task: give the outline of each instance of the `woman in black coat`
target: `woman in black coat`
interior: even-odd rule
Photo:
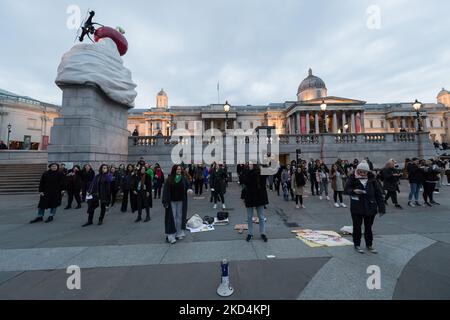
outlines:
[[[75,198],[77,205],[76,209],[81,209],[81,201],[80,194],[82,186],[81,171],[80,166],[76,165],[69,172],[66,176],[66,189],[68,196],[68,203],[65,209],[66,210],[68,210],[72,208],[73,199]]]
[[[167,181],[164,185],[162,200],[163,205],[165,209],[165,226],[166,240],[174,245],[177,240],[181,240],[185,237],[185,233],[183,227],[186,224],[184,216],[187,215],[187,192],[189,188],[189,183],[184,174],[181,165],[175,165],[172,169]]]
[[[48,223],[52,222],[56,213],[57,208],[61,205],[62,199],[64,192],[65,178],[63,173],[59,169],[59,165],[55,163],[49,165],[49,170],[44,173],[41,178],[39,186],[40,200],[38,206],[38,214],[37,218],[30,222],[32,224],[42,222],[45,214],[45,210],[50,209],[50,215],[45,222]]]
[[[136,178],[133,182],[132,191],[136,197],[137,203],[138,217],[135,222],[137,223],[142,221],[142,209],[144,208],[146,212],[146,218],[143,222],[148,222],[151,220],[150,215],[150,209],[152,206],[152,186],[151,177],[145,172],[147,171],[145,167],[141,167]]]
[[[365,252],[360,248],[362,232],[361,229],[364,222],[364,236],[366,245],[368,250],[376,255],[377,251],[373,247],[373,237],[372,228],[375,217],[379,212],[381,215],[385,214],[385,204],[382,190],[374,175],[370,171],[368,163],[364,161],[358,165],[356,170],[349,178],[345,187],[345,194],[349,195],[351,199],[351,207],[350,207],[353,223],[353,239],[356,252],[363,254]]]
[[[212,167],[212,171],[210,175],[211,185],[211,191],[213,192],[214,196],[214,209],[217,209],[217,202],[220,200],[222,203],[222,209],[226,209],[224,196],[226,192],[227,178],[226,172],[222,164],[220,164],[219,167],[215,166]]]
[[[89,226],[93,224],[93,219],[95,211],[100,206],[101,211],[98,224],[99,226],[103,224],[104,219],[106,212],[106,208],[109,204],[111,200],[111,176],[108,171],[109,171],[108,166],[104,164],[100,166],[99,173],[94,179],[89,190],[87,198],[88,202],[88,221],[83,227]]]
[[[127,211],[128,205],[128,200],[130,197],[130,202],[132,211],[133,213],[136,211],[137,203],[135,195],[131,192],[130,191],[132,187],[132,183],[134,182],[134,167],[131,163],[127,167],[126,172],[121,182],[121,186],[120,187],[122,191],[123,195],[122,200],[121,212],[125,213]]]
[[[247,242],[253,239],[253,219],[254,209],[256,209],[258,215],[260,228],[261,237],[265,242],[269,241],[266,235],[266,229],[264,211],[264,207],[269,204],[266,186],[266,177],[261,175],[260,167],[249,164],[249,168],[245,173],[243,177],[243,186],[241,198],[243,199],[247,210],[248,231]]]
[[[86,202],[86,195],[95,176],[95,172],[89,164],[86,164],[83,168],[81,172],[82,186],[82,202]]]

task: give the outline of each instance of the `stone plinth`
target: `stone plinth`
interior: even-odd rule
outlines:
[[[128,110],[132,107],[112,101],[95,85],[65,85],[60,87],[63,91],[62,118],[55,119],[51,134],[52,140],[48,150],[49,162],[70,162],[81,165],[87,163],[97,168],[103,163],[110,164],[126,163],[128,159],[128,135],[127,124]]]

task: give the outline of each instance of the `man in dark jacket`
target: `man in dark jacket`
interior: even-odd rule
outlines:
[[[247,209],[248,231],[247,242],[253,239],[253,217],[254,209],[256,209],[259,220],[261,239],[265,242],[269,241],[266,235],[265,217],[264,214],[264,206],[268,205],[268,198],[266,186],[266,177],[261,175],[260,167],[249,164],[249,169],[243,178],[243,188],[241,196]]]
[[[385,206],[383,192],[380,187],[374,176],[370,171],[368,163],[364,161],[357,166],[355,173],[350,176],[345,187],[345,194],[349,195],[351,199],[351,207],[350,207],[353,223],[353,239],[356,252],[363,254],[365,252],[361,249],[362,225],[364,222],[364,236],[367,249],[374,254],[378,253],[373,246],[373,238],[372,227],[375,217],[379,212],[380,216],[385,214]]]
[[[395,171],[395,164],[392,160],[386,163],[385,167],[380,173],[381,180],[383,181],[383,187],[386,192],[385,203],[386,205],[390,197],[394,205],[399,209],[403,208],[398,204],[397,195],[399,191],[399,179],[401,176],[401,174]]]
[[[61,205],[62,200],[62,196],[64,193],[64,186],[65,178],[63,173],[59,169],[59,165],[55,163],[49,165],[49,170],[42,175],[40,182],[39,189],[40,195],[40,199],[38,207],[38,217],[29,223],[32,224],[42,222],[45,214],[45,210],[50,209],[50,215],[45,222],[48,223],[52,222],[56,213],[57,208]]]

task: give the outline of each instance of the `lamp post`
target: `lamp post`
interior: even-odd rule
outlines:
[[[416,112],[416,117],[418,124],[418,132],[422,132],[421,117],[420,109],[422,108],[422,103],[420,102],[416,99],[414,103],[413,102],[413,107]]]
[[[324,113],[324,133],[328,133],[327,126],[327,115],[326,111],[327,109],[327,105],[323,99],[321,106],[320,107],[321,109]]]
[[[10,148],[10,134],[12,131],[11,132],[12,125],[9,123],[7,127],[8,129],[7,142],[7,146],[9,150]]]
[[[224,145],[225,149],[224,155],[225,155],[228,153],[226,152],[227,148],[227,139],[228,121],[229,113],[231,109],[231,105],[230,105],[227,100],[224,106],[224,111],[226,115],[225,126],[225,141]]]
[[[224,110],[226,115],[225,130],[225,132],[228,128],[228,119],[229,113],[231,109],[231,105],[230,105],[227,100],[224,106]]]

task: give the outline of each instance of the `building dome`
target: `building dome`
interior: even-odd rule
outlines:
[[[450,94],[449,90],[448,92],[445,88],[442,88],[442,89],[439,93],[437,97],[439,98],[439,97]]]
[[[165,91],[163,90],[165,89],[161,89],[161,90],[158,94],[158,96],[167,97],[168,97]]]
[[[297,94],[299,101],[305,101],[320,98],[327,97],[327,89],[325,84],[323,80],[313,75],[312,69],[309,69],[309,74],[307,78],[303,80],[299,87]]]

